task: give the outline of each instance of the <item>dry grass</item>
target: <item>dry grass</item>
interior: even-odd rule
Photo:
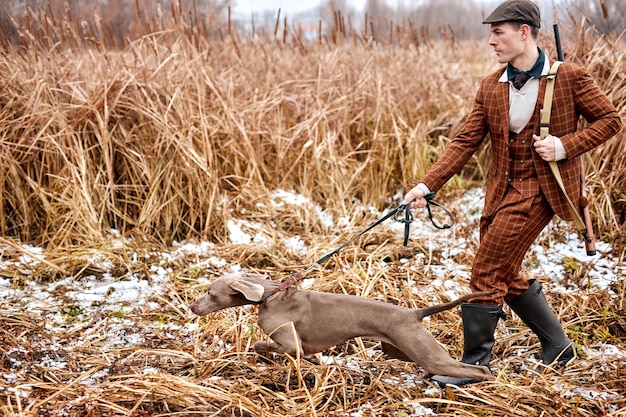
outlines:
[[[1,67],[6,76],[4,109],[2,115],[5,166],[0,175],[13,193],[4,195],[2,233],[63,246],[78,239],[92,241],[111,228],[143,235],[156,232],[155,240],[163,242],[200,233],[214,239],[223,231],[223,221],[217,212],[224,197],[246,200],[274,188],[297,189],[325,204],[332,204],[344,209],[354,197],[380,207],[387,195],[424,169],[437,152],[426,138],[437,140],[462,113],[467,97],[435,100],[441,87],[455,82],[440,75],[434,84],[418,76],[427,59],[453,59],[432,51],[367,48],[319,50],[301,56],[295,50],[253,44],[239,45],[239,52],[248,56],[241,60],[226,43],[219,54],[198,51],[183,38],[166,48],[150,37],[133,44],[128,52],[78,53],[69,51],[53,72],[47,62],[13,54],[5,55]],[[461,71],[457,76],[471,89],[477,75],[466,78]],[[418,80],[411,85],[403,84],[403,80]],[[299,65],[289,64],[296,55]],[[403,65],[414,61],[415,67]]]
[[[622,416],[626,410],[622,394],[626,385],[625,358],[609,352],[599,356],[606,342],[624,351],[624,298],[626,287],[623,281],[615,282],[613,298],[605,291],[589,288],[567,293],[548,291],[549,299],[577,345],[581,357],[565,371],[536,375],[529,372],[540,345],[513,315],[500,324],[492,365],[498,380],[464,388],[434,389],[419,367],[385,357],[375,342],[358,339],[324,353],[337,361],[319,365],[287,357],[275,356],[271,362],[261,361],[250,351],[253,341],[267,337],[257,329],[255,308],[230,309],[204,318],[193,317],[184,307],[202,293],[197,280],[211,278],[223,269],[201,262],[217,255],[232,264],[276,265],[260,269],[280,280],[297,267],[292,254],[254,245],[216,245],[203,255],[191,254],[177,258],[147,253],[145,247],[116,248],[101,256],[109,261],[109,269],[135,271],[157,265],[170,269],[164,289],[138,305],[124,303],[124,308],[97,304],[81,310],[67,294],[85,277],[68,281],[45,296],[48,306],[29,312],[19,310],[19,302],[3,303],[0,318],[3,376],[0,380],[0,402],[5,415],[32,416],[153,416],[197,415],[280,416],[419,415],[427,408],[439,415],[558,416]],[[406,250],[388,229],[383,228],[347,249],[311,276],[315,278],[314,288],[323,291],[343,291],[406,306],[422,306],[450,299],[443,286],[431,286],[434,272],[410,254],[425,251],[415,242]],[[433,316],[425,324],[455,357],[461,354],[461,323],[455,310]],[[76,269],[95,270],[93,256],[76,255]],[[15,270],[13,281],[26,286],[37,284],[30,278]],[[467,289],[467,281],[453,274],[447,277],[435,276]],[[119,265],[125,252],[135,252],[140,260]],[[380,259],[409,255],[410,261],[381,263]],[[17,259],[19,254],[5,253],[5,259]],[[272,227],[268,221],[261,229],[269,233]],[[121,280],[132,275],[117,273]],[[51,301],[67,299],[66,304]]]
[[[268,272],[280,279],[323,254],[346,238],[327,228],[313,209],[271,206],[267,196],[276,189],[292,189],[348,221],[348,230],[359,229],[373,219],[355,206],[370,205],[381,209],[425,171],[458,128],[480,78],[495,66],[484,44],[454,40],[380,45],[354,36],[342,42],[303,43],[271,40],[211,39],[181,22],[138,37],[126,48],[117,51],[95,33],[91,42],[59,23],[50,27],[63,42],[50,43],[26,36],[18,49],[1,43],[0,68],[1,207],[0,230],[3,260],[17,259],[29,250],[22,243],[31,242],[47,249],[33,271],[1,270],[17,289],[39,282],[79,281],[106,272],[122,279],[135,275],[150,281],[151,268],[164,262],[153,250],[168,248],[173,240],[196,238],[217,242],[210,254],[247,268]],[[159,307],[129,306],[130,310],[88,312],[43,307],[36,313],[20,310],[20,304],[0,304],[1,365],[0,406],[6,416],[109,416],[188,415],[279,416],[418,415],[418,403],[443,416],[625,416],[625,359],[606,357],[584,358],[561,374],[533,375],[526,371],[539,344],[512,317],[501,327],[494,360],[498,381],[460,389],[434,390],[413,365],[384,358],[373,343],[359,339],[328,352],[342,359],[340,364],[316,365],[290,358],[277,358],[270,364],[258,362],[248,347],[259,337],[254,310],[233,309],[205,319],[191,318],[184,307],[199,295],[198,279],[221,273],[220,267],[190,268],[203,257],[193,256],[168,263],[168,290],[148,301]],[[407,255],[388,232],[375,232],[344,252],[316,275],[315,290],[348,292],[411,307],[447,300],[445,292],[429,287],[432,275],[397,259]],[[554,293],[549,299],[583,353],[609,342],[624,351],[626,286],[622,278],[614,286],[615,297],[589,287],[577,293]],[[626,142],[623,134],[586,158],[597,235],[611,243],[623,266],[625,252],[623,229],[626,218]],[[624,116],[626,109],[626,72],[623,42],[597,36],[591,28],[572,28],[580,41],[565,47],[569,59],[585,64]],[[263,224],[272,245],[263,247],[228,244],[227,220],[245,219]],[[460,356],[460,323],[454,310],[432,318],[428,327],[455,357]],[[482,181],[488,163],[486,150],[440,196],[452,202],[460,189]],[[312,251],[308,260],[290,250],[280,238],[299,235]],[[137,335],[142,343],[111,346],[109,335]],[[133,239],[111,246],[111,229]],[[57,315],[65,317],[64,332],[53,326]],[[471,247],[458,261],[470,265]],[[415,241],[410,252],[429,252]],[[58,287],[54,296],[63,299],[64,287]],[[458,233],[468,233],[472,225],[464,224]],[[462,277],[444,277],[466,285]],[[106,258],[106,269],[93,259]]]

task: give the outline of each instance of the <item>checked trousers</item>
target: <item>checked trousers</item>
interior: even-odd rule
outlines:
[[[470,282],[470,286],[473,292],[497,290],[495,294],[482,298],[477,298],[470,302],[474,303],[494,305],[513,300],[529,288],[528,280],[520,275],[521,266],[525,255],[542,230],[546,227],[553,217],[554,212],[542,192],[526,198],[512,186],[508,186],[506,191],[499,205],[492,216],[480,218],[480,245],[474,260]]]

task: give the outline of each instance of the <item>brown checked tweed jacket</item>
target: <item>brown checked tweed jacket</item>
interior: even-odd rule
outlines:
[[[584,67],[571,63],[565,63],[560,66],[556,79],[551,118],[550,134],[561,139],[568,158],[558,163],[567,193],[573,202],[580,200],[580,164],[577,157],[603,143],[616,134],[621,129],[621,120],[615,108],[610,101],[600,90]],[[460,171],[489,134],[492,147],[492,159],[486,186],[484,216],[491,216],[504,195],[509,180],[508,173],[510,168],[509,141],[509,83],[498,81],[504,70],[500,69],[482,80],[471,111],[460,133],[448,146],[440,158],[421,180],[435,193],[454,175]],[[566,220],[573,220],[567,202],[554,178],[548,163],[544,161],[533,150],[532,159],[541,189],[556,214]],[[540,81],[539,91],[534,115],[529,123],[533,123],[532,132],[539,132],[539,112],[543,104],[547,77],[543,76]],[[578,130],[580,115],[589,123],[583,128]],[[533,141],[529,138],[530,147]]]

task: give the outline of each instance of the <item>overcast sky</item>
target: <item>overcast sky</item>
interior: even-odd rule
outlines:
[[[277,12],[279,7],[283,16],[290,16],[305,11],[314,10],[322,5],[329,3],[325,0],[232,0],[236,5],[231,7],[233,12],[245,16],[249,16],[253,13],[257,13],[261,14],[266,11]],[[363,10],[367,0],[347,0],[348,4],[359,11]],[[410,5],[413,0],[384,0],[388,6],[393,7],[397,4]],[[478,3],[485,0],[477,0]]]
[[[322,4],[322,0],[236,0],[236,5],[232,9],[233,13],[241,14],[245,16],[249,16],[253,13],[261,13],[265,11],[277,12],[279,8],[282,15],[290,15],[314,9]],[[359,10],[363,9],[366,0],[348,0],[348,4]]]
[[[323,4],[328,4],[327,0],[231,0],[233,4],[237,4],[231,8],[234,13],[239,13],[249,16],[253,13],[262,13],[265,11],[277,12],[280,7],[281,15],[290,15],[318,8]],[[414,4],[418,0],[385,0],[386,4],[391,7],[398,5],[407,5]],[[348,4],[358,10],[363,10],[366,0],[347,0]],[[475,0],[475,3],[489,3],[489,0]],[[554,0],[543,0],[538,3],[548,3],[553,4]],[[613,0],[616,1],[625,1],[623,0]]]

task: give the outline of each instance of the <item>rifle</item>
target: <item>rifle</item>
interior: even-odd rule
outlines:
[[[585,230],[580,231],[584,241],[587,255],[592,256],[596,255],[595,237],[589,209],[588,205],[589,201],[587,196],[586,187],[585,170],[582,156],[579,156],[581,173],[580,175],[581,195],[579,203],[579,212],[585,226]],[[553,26],[558,60],[564,63],[564,56],[561,44],[559,28],[557,22]]]

